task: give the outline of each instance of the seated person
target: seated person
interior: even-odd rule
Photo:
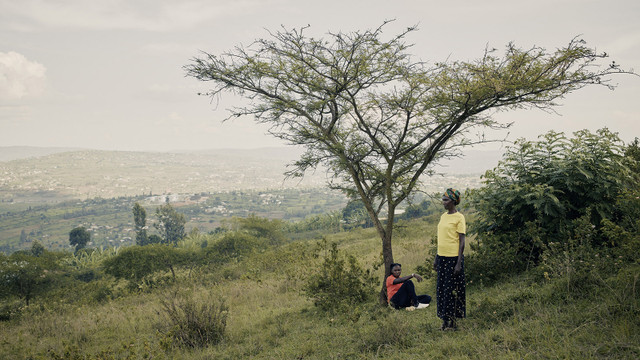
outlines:
[[[410,279],[414,278],[419,282],[424,279],[418,274],[413,274],[404,277],[400,277],[401,273],[401,264],[397,263],[390,264],[391,274],[386,278],[387,297],[389,304],[396,309],[406,308],[408,310],[422,309],[428,307],[432,297],[428,295],[416,295],[414,285]]]

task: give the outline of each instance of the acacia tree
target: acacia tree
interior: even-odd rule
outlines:
[[[306,36],[306,28],[272,32],[268,38],[255,40],[248,48],[240,46],[220,55],[204,53],[185,66],[186,75],[212,84],[212,89],[204,95],[217,96],[223,92],[239,94],[249,100],[247,105],[231,109],[230,118],[248,115],[255,117],[255,122],[271,125],[270,133],[294,145],[303,145],[307,150],[293,165],[287,176],[303,176],[306,171],[325,164],[332,175],[328,185],[342,190],[351,197],[361,199],[380,236],[386,272],[393,261],[392,236],[395,208],[419,187],[420,176],[432,174],[433,165],[441,159],[459,155],[460,147],[486,141],[483,137],[471,138],[471,128],[492,128],[509,127],[490,118],[493,111],[533,107],[551,109],[555,101],[570,92],[590,84],[609,86],[607,75],[627,72],[614,65],[599,67],[595,62],[607,56],[587,47],[582,40],[572,39],[566,47],[553,52],[537,47],[524,50],[509,44],[503,57],[497,56],[495,50],[486,50],[481,58],[473,62],[448,61],[431,65],[411,59],[405,37],[417,28],[411,27],[388,40],[381,39],[385,23],[377,29],[347,33],[329,33],[325,39]]]

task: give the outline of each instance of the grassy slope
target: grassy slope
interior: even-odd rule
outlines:
[[[588,359],[609,358],[632,359],[640,357],[640,328],[637,290],[638,268],[628,270],[631,275],[617,285],[603,281],[600,287],[592,289],[582,298],[571,297],[562,291],[562,285],[530,274],[517,276],[491,287],[469,287],[467,297],[468,315],[457,332],[442,332],[438,330],[440,323],[435,314],[435,306],[415,312],[398,311],[382,308],[373,303],[357,306],[347,315],[334,317],[318,312],[300,291],[311,258],[312,242],[294,242],[276,251],[267,251],[240,262],[215,268],[179,272],[180,282],[129,296],[117,286],[113,288],[114,294],[124,294],[103,304],[80,302],[71,305],[37,300],[19,321],[0,323],[0,358],[84,358],[89,355],[105,358],[206,359],[414,359],[418,358],[449,359],[477,358],[482,359]],[[157,331],[163,320],[161,301],[175,290],[205,302],[217,297],[225,298],[230,310],[226,338],[220,344],[197,350],[170,349],[167,353],[162,348],[163,337]],[[404,273],[412,272],[424,262],[431,244],[428,237],[434,230],[434,221],[407,222],[398,233],[394,243],[395,259],[403,264]],[[372,229],[329,235],[328,239],[339,242],[341,249],[357,256],[364,265],[379,262],[379,241]],[[417,285],[418,292],[434,294],[435,285],[432,277]]]

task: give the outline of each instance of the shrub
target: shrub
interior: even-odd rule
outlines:
[[[188,251],[164,244],[150,244],[152,245],[128,247],[119,251],[118,255],[112,257],[105,260],[103,264],[105,273],[109,274],[117,278],[123,278],[137,283],[147,276],[158,271],[171,271],[173,277],[175,280],[175,267],[184,263],[190,258]]]
[[[209,244],[207,248],[207,252],[210,256],[212,254],[220,256],[222,260],[232,258],[236,258],[250,254],[261,245],[265,245],[264,241],[248,233],[240,231],[231,231],[226,233],[217,241]]]
[[[236,218],[240,226],[240,230],[244,231],[266,242],[270,245],[281,245],[285,239],[283,231],[285,225],[283,221],[278,219],[270,219],[259,217],[253,214],[246,218]]]
[[[336,242],[329,244],[325,238],[316,247],[315,257],[323,257],[323,261],[319,268],[311,270],[304,286],[304,291],[307,296],[314,301],[314,304],[323,310],[334,313],[345,312],[353,306],[358,305],[368,300],[374,292],[373,287],[377,282],[370,270],[364,270],[358,263],[355,257],[351,255],[343,255],[338,251]]]
[[[477,211],[477,220],[470,224],[470,232],[477,234],[478,246],[467,265],[480,267],[470,271],[498,274],[525,270],[540,263],[543,252],[553,243],[563,247],[580,236],[585,220],[594,230],[589,245],[595,247],[611,246],[611,240],[603,230],[607,220],[629,230],[634,228],[631,214],[638,214],[640,207],[632,197],[637,196],[638,180],[630,172],[631,156],[623,156],[624,149],[618,135],[602,128],[596,135],[584,130],[575,133],[575,138],[569,140],[561,133],[549,132],[537,142],[518,140],[514,146],[508,149],[503,159],[496,168],[485,174],[485,186],[470,192],[469,202]]]
[[[33,298],[46,292],[52,285],[57,275],[57,271],[59,268],[55,254],[46,251],[38,256],[31,255],[31,251],[20,251],[7,256],[0,257],[0,298],[11,296],[17,296],[25,301],[27,307]]]
[[[228,312],[224,300],[210,295],[200,302],[189,295],[180,295],[173,293],[162,301],[162,306],[168,321],[164,323],[162,332],[165,337],[165,346],[176,345],[180,347],[185,347],[198,348],[216,344],[223,339],[226,327]]]

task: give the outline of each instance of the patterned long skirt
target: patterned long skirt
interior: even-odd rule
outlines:
[[[457,261],[457,257],[451,257],[437,256],[436,264],[437,272],[437,287],[436,291],[437,309],[437,316],[446,321],[451,321],[457,318],[464,318],[466,314],[465,276],[464,275],[464,257],[462,260],[462,270],[459,274],[454,274],[454,268]]]

